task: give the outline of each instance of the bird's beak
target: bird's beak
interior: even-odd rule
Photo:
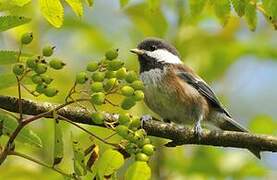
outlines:
[[[143,55],[144,53],[144,51],[136,48],[132,49],[130,49],[130,52],[134,53],[138,55]]]

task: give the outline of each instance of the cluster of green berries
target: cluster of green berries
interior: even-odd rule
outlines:
[[[121,108],[125,110],[129,110],[131,108],[135,105],[137,101],[141,101],[144,97],[143,89],[144,87],[142,82],[138,78],[137,74],[133,71],[127,71],[124,66],[124,62],[118,59],[118,49],[114,49],[106,52],[105,55],[105,59],[99,62],[91,61],[87,66],[86,71],[78,73],[76,77],[76,84],[85,84],[87,81],[90,85],[91,99],[91,103],[95,105],[101,105],[105,103],[106,95],[108,94],[115,93],[118,91],[125,97],[121,103]]]
[[[126,143],[125,150],[130,154],[134,154],[135,156],[136,161],[148,161],[150,157],[154,153],[155,149],[153,145],[151,144],[151,140],[148,138],[146,133],[144,129],[140,129],[141,125],[141,121],[140,121],[139,117],[134,116],[132,117],[128,114],[120,114],[118,120],[119,125],[115,129],[118,135],[127,140],[127,145]]]
[[[37,93],[46,95],[47,97],[51,97],[55,96],[58,92],[59,91],[55,88],[50,86],[50,85],[53,80],[53,78],[52,78],[46,74],[46,73],[49,68],[49,67],[55,70],[59,70],[63,68],[65,65],[62,61],[56,58],[53,58],[49,60],[45,58],[47,58],[51,56],[54,52],[54,46],[53,46],[47,45],[49,46],[45,46],[42,50],[42,56],[32,57],[27,58],[26,63],[18,63],[14,64],[13,68],[13,72],[17,77],[22,76],[32,72],[32,74],[31,79],[34,84],[36,84],[36,88],[35,90]],[[21,43],[22,45],[26,45],[32,42],[33,38],[33,34],[31,33],[26,33],[22,35],[21,39]]]

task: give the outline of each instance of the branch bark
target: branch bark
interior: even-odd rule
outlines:
[[[262,151],[266,151],[277,152],[277,137],[272,136],[268,135],[260,135],[256,134],[239,132],[229,131],[213,131],[205,130],[200,138],[195,136],[194,132],[191,128],[183,127],[162,122],[157,120],[148,121],[143,123],[143,127],[146,131],[148,135],[153,136],[164,138],[173,140],[166,145],[170,147],[187,144],[206,145],[241,148],[250,149],[256,149]],[[74,122],[79,123],[99,126],[92,122],[89,114],[83,110],[79,108],[73,107],[65,107],[56,112],[61,116],[65,117]],[[58,106],[50,103],[39,103],[28,100],[22,100],[22,110],[23,114],[30,115],[37,115],[48,111]],[[18,113],[18,99],[14,97],[0,95],[0,108],[4,109],[8,111]],[[43,116],[48,118],[52,118],[52,112]]]

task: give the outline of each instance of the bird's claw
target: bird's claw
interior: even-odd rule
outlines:
[[[199,140],[200,140],[203,134],[203,130],[201,126],[200,122],[197,122],[194,127],[193,130],[196,137],[197,135],[198,139]]]
[[[143,115],[141,118],[141,127],[143,127],[144,123],[148,121],[151,121],[153,119],[152,116],[148,115]]]

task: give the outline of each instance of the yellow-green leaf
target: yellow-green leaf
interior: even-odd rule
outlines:
[[[106,176],[112,175],[115,172],[124,164],[124,158],[122,154],[117,151],[112,149],[108,149],[102,154],[97,162],[97,169],[98,173],[101,177]]]
[[[268,16],[270,21],[274,24],[274,25],[277,30],[277,0],[263,0],[263,5],[267,15]]]
[[[245,17],[248,25],[251,31],[255,31],[257,23],[257,19],[256,4],[251,3],[247,3],[245,11]]]
[[[232,3],[235,10],[239,17],[240,15],[240,17],[243,16],[245,14],[245,10],[246,4],[247,3],[246,0],[231,0]]]
[[[138,180],[136,179],[143,180],[150,180],[151,178],[151,170],[147,163],[145,162],[137,161],[131,165],[127,170],[125,174],[125,179],[128,180]]]
[[[74,172],[79,176],[81,176],[86,175],[87,171],[86,168],[85,159],[85,155],[83,150],[80,146],[78,141],[76,141],[73,139],[73,135],[71,133],[72,139],[73,154],[74,156],[73,160],[74,162]]]
[[[40,8],[43,15],[47,21],[55,27],[58,28],[62,26],[63,22],[64,14],[64,10],[62,5],[60,1],[61,0],[40,0]]]
[[[229,19],[230,15],[231,8],[229,0],[215,0],[213,1],[214,9],[215,13],[217,17],[218,17],[220,21],[223,26],[226,25]]]
[[[16,142],[17,141],[28,144],[34,146],[38,147],[42,147],[42,143],[41,140],[37,134],[36,134],[31,130],[27,127],[26,127],[22,129],[16,138]],[[0,121],[3,121],[3,126],[2,133],[5,135],[10,136],[16,128],[18,124],[16,119],[13,117],[9,115],[2,113],[0,113]]]
[[[76,15],[80,17],[83,16],[83,6],[81,0],[66,0],[66,1],[70,6]]]
[[[54,158],[53,165],[57,165],[58,164],[62,161],[64,153],[63,150],[63,134],[60,126],[61,126],[59,121],[57,120],[55,120],[54,137]]]
[[[31,0],[11,0],[12,5],[13,4],[21,7],[31,2]]]
[[[204,8],[205,4],[206,4],[207,0],[190,0],[189,2],[191,14],[193,16],[197,16],[201,13]]]
[[[0,16],[0,32],[3,31],[5,31],[12,28],[25,24],[31,21],[31,20],[32,19],[21,16]]]

